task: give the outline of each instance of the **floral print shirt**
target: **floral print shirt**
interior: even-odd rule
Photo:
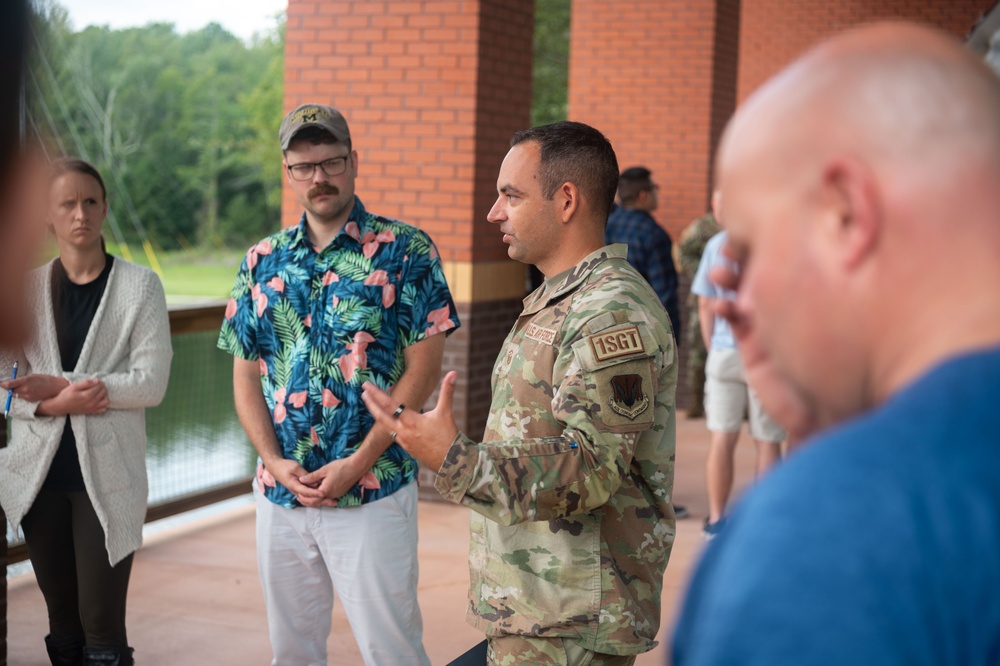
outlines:
[[[269,236],[250,248],[241,266],[229,300],[217,347],[243,359],[259,361],[263,392],[284,457],[296,460],[309,472],[354,453],[374,423],[361,398],[361,385],[367,380],[388,392],[405,370],[403,349],[432,335],[452,331],[460,325],[436,247],[426,233],[410,225],[370,214],[357,197],[348,222],[326,248],[316,248],[309,239],[304,214],[300,224]],[[356,486],[337,500],[338,506],[351,506],[381,499],[415,479],[418,463],[394,442]],[[258,460],[258,485],[268,499],[289,509],[300,505],[294,495],[268,474]]]

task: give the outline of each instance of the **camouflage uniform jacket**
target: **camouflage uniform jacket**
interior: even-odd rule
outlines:
[[[676,429],[674,400],[677,378],[674,343],[666,314],[655,293],[626,259],[626,245],[615,245],[595,251],[574,267],[550,279],[525,299],[524,309],[507,339],[494,368],[492,406],[482,444],[459,433],[437,475],[436,487],[445,497],[471,507],[469,623],[491,636],[510,634],[575,638],[585,648],[608,654],[636,654],[653,649],[659,624],[662,579],[675,535],[675,520],[671,503]]]
[[[707,242],[721,230],[712,212],[709,212],[697,218],[683,231],[680,240],[675,247],[677,248],[677,262],[680,266],[683,274],[692,279],[696,273]]]

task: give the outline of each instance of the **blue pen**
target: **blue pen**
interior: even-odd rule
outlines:
[[[4,414],[5,420],[8,416],[9,412],[13,393],[13,389],[9,389],[6,400]],[[11,380],[13,381],[17,376],[18,364],[15,360],[12,370]]]

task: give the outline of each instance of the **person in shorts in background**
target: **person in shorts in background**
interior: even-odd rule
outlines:
[[[724,230],[709,239],[690,290],[699,297],[699,314],[704,342],[709,351],[706,366],[705,405],[707,425],[711,438],[706,465],[706,486],[709,502],[709,513],[703,529],[704,536],[710,539],[717,535],[724,523],[725,513],[732,489],[734,476],[734,453],[744,419],[749,408],[749,428],[756,447],[756,474],[758,478],[780,459],[785,432],[764,410],[753,388],[747,383],[741,357],[729,323],[715,313],[716,302],[721,299],[731,299],[733,294],[720,288],[708,279],[710,271],[723,265],[726,260],[721,251],[728,236]]]

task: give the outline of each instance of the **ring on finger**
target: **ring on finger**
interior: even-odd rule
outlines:
[[[392,442],[395,443],[396,441],[397,432],[395,431],[391,431],[390,433]]]
[[[401,404],[395,409],[395,410],[392,414],[392,418],[397,418],[401,415],[405,408],[405,405]]]

